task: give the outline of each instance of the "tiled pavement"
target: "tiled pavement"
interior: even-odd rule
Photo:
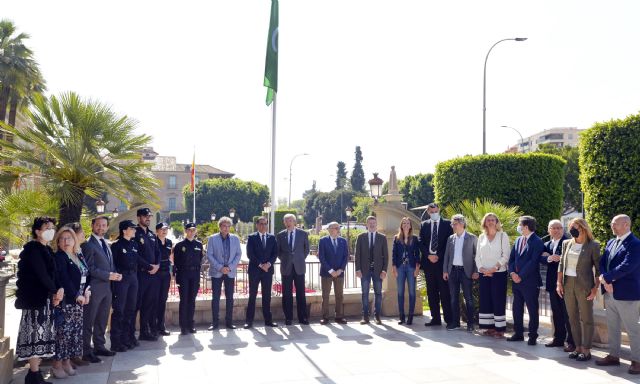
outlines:
[[[270,328],[258,327],[251,330],[218,331],[210,332],[203,330],[194,335],[180,336],[175,332],[157,342],[144,342],[136,349],[106,359],[101,363],[79,368],[77,377],[51,381],[69,384],[142,383],[182,384],[224,382],[253,383],[460,383],[584,383],[640,382],[640,378],[627,374],[628,360],[619,367],[600,368],[592,361],[581,363],[570,360],[560,348],[544,348],[545,338],[535,347],[527,346],[525,342],[507,342],[460,331],[446,331],[443,327],[427,328],[423,325],[425,318],[417,317],[411,327],[397,325],[395,319],[383,319],[383,325],[361,325],[354,319],[346,325],[335,324]],[[15,369],[14,383],[23,383],[25,368]],[[604,356],[604,352],[594,350],[594,355]]]

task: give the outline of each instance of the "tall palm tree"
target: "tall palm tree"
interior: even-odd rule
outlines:
[[[80,220],[84,196],[98,197],[105,190],[124,201],[127,193],[142,200],[153,201],[158,184],[150,170],[151,164],[142,160],[141,150],[152,141],[149,135],[135,135],[136,122],[125,116],[117,116],[108,106],[96,101],[82,98],[74,92],[48,97],[35,94],[32,107],[26,114],[33,127],[13,127],[0,122],[0,126],[15,137],[15,141],[0,140],[3,150],[0,154],[0,159],[14,161],[11,165],[1,165],[0,170],[13,174],[40,176],[44,187],[60,202],[59,219],[61,224]]]

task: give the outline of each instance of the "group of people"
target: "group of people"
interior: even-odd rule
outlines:
[[[377,231],[377,219],[373,215],[366,219],[367,231],[357,236],[355,248],[355,273],[362,286],[362,324],[369,324],[371,316],[381,325],[382,283],[390,266],[398,288],[399,324],[412,325],[416,298],[416,277],[424,272],[431,318],[424,326],[440,326],[444,318],[448,331],[460,328],[460,290],[464,296],[467,331],[474,332],[475,308],[472,292],[473,280],[479,280],[479,325],[485,335],[503,339],[506,328],[507,280],[512,279],[514,332],[507,341],[524,341],[524,306],[529,311],[528,345],[535,345],[538,337],[538,293],[542,283],[540,265],[547,264],[546,287],[551,299],[555,337],[546,347],[562,347],[576,361],[590,361],[593,335],[593,300],[600,287],[604,296],[609,332],[610,354],[596,361],[599,366],[619,365],[621,324],[629,332],[633,360],[628,372],[640,374],[640,241],[630,232],[631,220],[626,214],[613,217],[611,227],[616,237],[607,243],[603,256],[586,220],[578,218],[570,221],[567,236],[561,222],[553,219],[548,226],[550,238],[545,244],[536,234],[537,222],[532,216],[521,216],[517,229],[520,234],[512,246],[496,214],[488,213],[481,219],[482,232],[478,237],[466,231],[466,218],[456,214],[449,220],[440,217],[438,206],[434,202],[427,207],[429,219],[420,224],[419,236],[414,235],[411,219],[404,217],[393,240],[390,265],[386,236]],[[26,384],[45,382],[39,368],[41,358],[53,358],[52,375],[58,379],[76,374],[76,366],[100,362],[99,356],[109,356],[135,348],[140,340],[153,341],[168,333],[164,321],[172,268],[180,296],[179,323],[182,336],[196,332],[194,321],[195,303],[205,256],[212,287],[212,321],[208,330],[218,329],[220,300],[223,286],[226,297],[224,327],[233,330],[233,299],[236,271],[242,255],[239,237],[229,232],[233,221],[225,216],[218,221],[219,232],[208,238],[206,249],[198,239],[195,223],[185,224],[185,238],[174,246],[167,236],[168,224],[157,223],[155,235],[149,228],[152,213],[147,207],[137,210],[137,225],[128,219],[119,223],[119,238],[109,245],[104,237],[110,222],[102,215],[92,220],[90,237],[86,238],[79,223],[64,225],[56,231],[54,218],[36,217],[32,227],[33,240],[24,245],[18,266],[16,305],[22,312],[16,351],[18,359],[30,361]],[[282,281],[282,304],[286,326],[293,324],[293,295],[295,290],[297,321],[309,325],[305,294],[306,259],[310,251],[308,233],[297,227],[295,214],[284,215],[285,229],[275,235],[268,233],[268,218],[258,217],[257,230],[247,238],[249,293],[244,328],[253,328],[258,290],[261,286],[263,324],[276,328],[270,308],[274,266],[279,258]],[[340,224],[328,223],[328,235],[320,239],[318,247],[322,293],[322,324],[328,324],[332,315],[337,323],[347,324],[343,309],[344,276],[350,254],[347,240],[340,236]],[[111,315],[110,349],[106,349],[106,324]],[[331,315],[329,302],[332,289],[335,297],[335,313]],[[373,309],[368,308],[371,285],[374,292]],[[139,313],[139,336],[135,337],[137,313]],[[405,307],[405,285],[410,301]]]

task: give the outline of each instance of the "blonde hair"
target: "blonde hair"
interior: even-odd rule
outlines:
[[[394,237],[397,239],[404,242],[409,242],[409,244],[412,240],[413,230],[413,225],[411,221],[408,217],[403,217],[400,222],[398,234]],[[405,238],[404,233],[402,229],[402,224],[405,220],[409,222],[410,227],[409,231],[408,236],[409,237]]]
[[[74,243],[73,250],[75,254],[80,253],[80,245],[75,232],[70,226],[62,226],[57,232],[53,240],[52,245],[53,250],[56,251],[61,250],[58,243],[60,238],[63,233],[67,232],[72,236]]]
[[[481,226],[483,230],[483,233],[486,233],[486,219],[490,217],[491,217],[495,218],[496,222],[496,230],[498,231],[502,231],[502,228],[501,223],[499,219],[495,213],[489,212],[484,215],[481,221]]]
[[[582,218],[573,218],[569,223],[569,228],[570,228],[575,224],[578,228],[583,230],[588,241],[592,241],[594,240],[594,236],[586,220]]]

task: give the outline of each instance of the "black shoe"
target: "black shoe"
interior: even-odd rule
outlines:
[[[42,374],[42,371],[39,370],[38,372],[34,372],[35,376],[36,382],[40,384],[54,384],[51,382],[45,381]]]
[[[170,334],[171,333],[165,330],[161,330],[157,333],[161,336],[169,336]]]
[[[339,324],[346,324],[348,323],[346,319],[344,318],[336,318],[335,322]]]
[[[219,326],[218,322],[213,324],[208,327],[209,332],[210,331],[217,330]]]
[[[537,343],[537,338],[535,338],[529,337],[527,343],[530,346],[535,346]]]
[[[382,324],[381,320],[380,315],[376,314],[375,317],[375,321],[377,325],[381,325]]]
[[[320,320],[320,324],[323,325],[327,325],[329,322],[329,320],[325,318],[323,318]]]
[[[273,327],[277,327],[278,325],[277,323],[272,321],[267,321],[269,322],[265,322],[265,326]]]
[[[245,329],[251,329],[252,327],[252,323],[245,323],[243,327]]]
[[[89,361],[91,363],[100,363],[102,360],[95,355],[96,354],[90,353],[92,354],[85,355],[81,358],[85,361]]]
[[[461,327],[459,326],[461,325],[455,325],[457,324],[449,323],[451,324],[447,324],[446,329],[446,330],[450,331],[455,330]]]
[[[545,347],[564,347],[564,342],[559,341],[555,340],[554,340],[550,342],[545,344]]]
[[[111,351],[116,352],[126,352],[127,350],[127,348],[123,345],[119,346],[111,346]]]
[[[432,321],[425,323],[425,326],[429,327],[430,326],[440,326],[442,325],[440,321],[433,321],[432,319]]]
[[[591,359],[591,355],[590,353],[587,355],[583,353],[581,353],[577,356],[576,361],[587,361]]]
[[[368,316],[364,316],[360,322],[360,324],[364,325],[365,324],[369,324],[370,321]]]
[[[234,325],[230,323],[229,323],[225,325],[226,329],[235,329],[238,328]]]
[[[400,325],[405,324],[405,317],[404,315],[400,315],[398,324]]]
[[[138,339],[140,340],[147,341],[157,341],[157,337],[152,336],[154,335],[148,334],[141,334]]]
[[[194,328],[189,328],[188,331],[189,333],[193,334],[197,333],[197,330]]]
[[[289,319],[285,320],[285,325],[289,326],[292,325],[292,320],[287,320]]]
[[[299,324],[304,325],[309,325],[309,321],[305,319],[302,320],[301,321],[300,319]]]
[[[413,321],[413,315],[409,315],[406,322],[406,325],[412,325]]]
[[[130,341],[130,343],[132,346],[132,348],[138,347],[140,345],[138,341],[137,341],[134,336],[134,338]]]
[[[114,356],[116,353],[112,351],[105,349],[96,349],[94,352],[95,355],[100,356]]]
[[[514,342],[517,341],[524,341],[524,336],[520,335],[517,335],[515,334],[510,337],[509,337],[505,340]]]

